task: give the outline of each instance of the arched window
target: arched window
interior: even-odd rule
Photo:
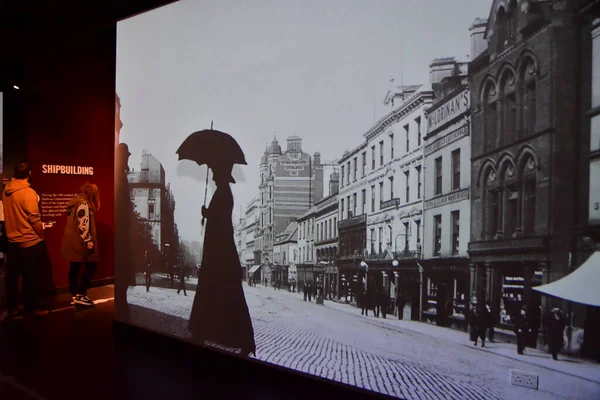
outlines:
[[[537,106],[536,95],[536,69],[535,64],[532,59],[528,58],[527,59],[520,68],[520,86],[521,108],[523,111],[522,117],[520,121],[520,127],[524,135],[529,135],[535,133],[536,119],[536,110]]]
[[[506,71],[501,80],[502,94],[502,134],[500,137],[500,145],[513,141],[516,137],[515,133],[517,128],[516,122],[517,116],[517,105],[515,87],[515,75],[510,71]]]
[[[521,171],[522,189],[522,196],[523,200],[522,209],[522,231],[524,236],[532,236],[536,234],[535,224],[536,225],[537,173],[536,175],[537,167],[536,162],[532,156],[528,155],[522,163],[520,167]]]
[[[495,30],[497,49],[496,47],[497,52],[501,52],[504,48],[504,45],[507,38],[506,19],[506,12],[504,7],[500,7],[496,12],[495,25]]]
[[[488,81],[483,92],[484,130],[484,146],[487,151],[495,147],[497,135],[497,113],[496,90],[495,85],[492,81]]]
[[[484,216],[483,233],[484,240],[491,240],[496,238],[500,227],[499,221],[501,216],[501,209],[500,205],[501,195],[501,191],[498,185],[498,180],[494,169],[489,167],[483,177]]]
[[[507,40],[516,37],[517,29],[517,18],[518,12],[516,2],[515,0],[510,0],[508,4],[507,11],[505,16],[506,36]]]
[[[516,173],[514,163],[506,162],[502,171],[503,213],[502,225],[503,237],[508,238],[513,237],[517,237],[520,232],[521,194],[521,186]]]

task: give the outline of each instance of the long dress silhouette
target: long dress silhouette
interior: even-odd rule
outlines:
[[[198,284],[189,323],[189,328],[192,334],[192,342],[199,345],[214,344],[240,350],[240,355],[247,356],[256,351],[252,322],[242,287],[242,270],[235,244],[232,216],[234,203],[230,183],[235,182],[230,174],[231,168],[213,168],[213,179],[217,187],[208,208],[203,208],[203,215],[206,219],[202,264],[198,274]]]

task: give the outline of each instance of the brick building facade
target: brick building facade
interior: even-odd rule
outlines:
[[[491,302],[495,326],[512,329],[512,315],[525,305],[535,330],[540,327],[540,317],[550,306],[549,298],[531,290],[533,286],[559,279],[569,272],[570,253],[572,249],[571,228],[576,220],[577,186],[577,147],[573,138],[576,134],[574,122],[578,113],[577,104],[577,51],[578,28],[570,1],[526,3],[526,7],[519,7],[516,1],[495,0],[492,5],[484,37],[487,47],[469,66],[472,116],[471,235],[468,252],[471,258],[471,298]]]

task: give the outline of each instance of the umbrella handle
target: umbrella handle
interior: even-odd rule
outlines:
[[[209,168],[207,163],[207,172],[205,185],[204,202],[204,207],[206,207],[207,191],[208,186]],[[205,220],[204,214],[203,217],[201,221],[201,225],[204,226]]]

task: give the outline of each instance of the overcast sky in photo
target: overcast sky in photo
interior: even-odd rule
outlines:
[[[234,217],[258,194],[260,158],[275,134],[284,152],[287,136],[297,135],[303,138],[303,150],[309,153],[320,152],[323,160],[334,160],[363,141],[363,133],[390,110],[382,102],[394,76],[396,84],[428,84],[429,66],[434,58],[454,56],[463,60],[470,52],[469,28],[474,19],[488,17],[491,0],[252,0],[182,0],[177,3],[119,22],[117,53],[117,92],[121,99],[121,141],[128,144],[131,152],[130,166],[139,171],[142,150],[147,150],[162,162],[176,199],[176,220],[182,240],[198,240],[202,238],[200,209],[203,203],[206,168],[189,161],[179,162],[176,150],[190,133],[211,127],[227,132],[237,139],[245,153],[248,165],[235,168],[234,175],[238,183],[232,186],[236,202]]]

